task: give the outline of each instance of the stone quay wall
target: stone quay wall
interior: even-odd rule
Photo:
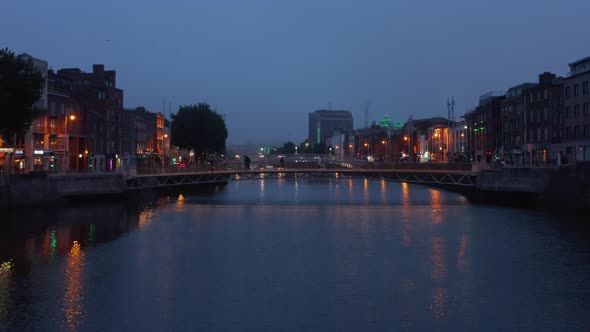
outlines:
[[[501,169],[487,170],[481,170],[478,174],[476,188],[480,191],[489,193],[506,194],[534,194],[540,202],[548,204],[552,206],[572,208],[590,208],[590,163],[580,163],[574,166],[549,168],[544,168],[506,167]]]
[[[126,180],[122,174],[86,174],[64,175],[42,174],[31,174],[27,175],[0,175],[0,208],[7,208],[29,206],[40,204],[64,201],[70,198],[90,196],[112,195],[125,193],[127,190]]]

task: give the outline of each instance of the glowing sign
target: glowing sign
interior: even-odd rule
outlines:
[[[317,143],[320,144],[321,142],[320,129],[318,126],[317,131]]]

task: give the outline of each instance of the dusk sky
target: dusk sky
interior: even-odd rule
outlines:
[[[479,95],[490,91],[503,90],[523,82],[535,82],[539,73],[547,70],[565,76],[568,63],[590,55],[589,0],[550,1],[546,0],[314,0],[259,0],[243,1],[205,0],[141,1],[20,0],[3,2],[0,13],[0,47],[47,60],[51,68],[77,67],[90,72],[93,64],[99,63],[117,71],[117,85],[124,90],[124,107],[146,106],[150,111],[161,111],[163,98],[172,104],[173,112],[181,105],[206,101],[226,117],[230,143],[245,143],[301,141],[307,137],[308,112],[329,107],[353,111],[355,127],[364,125],[364,104],[369,103],[369,117],[372,121],[387,114],[396,121],[405,121],[411,113],[416,118],[446,115],[446,96],[455,96],[457,116],[477,104]]]

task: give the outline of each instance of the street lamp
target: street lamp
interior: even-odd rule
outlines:
[[[70,150],[69,144],[68,123],[68,119],[73,122],[76,118],[75,114],[70,114],[72,115],[66,116],[64,118],[64,135],[66,143],[65,158],[66,164],[63,166],[66,166],[68,170],[69,168],[69,148]]]

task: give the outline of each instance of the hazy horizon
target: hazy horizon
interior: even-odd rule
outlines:
[[[519,1],[434,1],[304,1],[292,2],[271,0],[218,2],[212,1],[175,1],[173,6],[155,1],[128,3],[110,0],[94,3],[65,0],[58,3],[34,0],[4,4],[0,17],[0,29],[7,32],[0,37],[0,47],[46,60],[53,69],[76,67],[89,72],[94,64],[104,64],[106,69],[117,71],[117,86],[125,91],[124,107],[144,106],[151,111],[162,111],[163,100],[172,105],[173,112],[181,105],[206,101],[226,117],[230,144],[301,141],[307,137],[307,113],[320,109],[342,109],[352,111],[356,128],[364,124],[364,106],[369,103],[369,121],[388,115],[395,121],[405,121],[411,113],[416,118],[446,115],[446,97],[455,96],[457,116],[476,105],[479,96],[490,91],[504,90],[523,82],[536,82],[538,74],[548,70],[562,76],[568,71],[567,64],[590,55],[590,45],[581,37],[587,29],[587,14],[590,10],[590,0],[575,0],[556,4],[527,0]]]

